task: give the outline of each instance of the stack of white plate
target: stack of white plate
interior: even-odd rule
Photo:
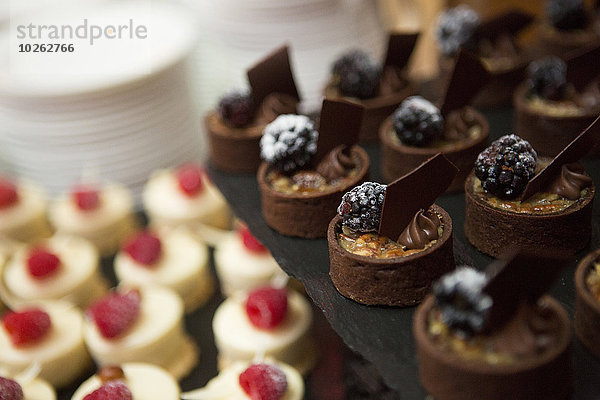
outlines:
[[[361,48],[380,60],[386,45],[386,33],[378,14],[377,2],[373,0],[182,0],[195,10],[202,30],[201,40],[194,58],[196,71],[193,80],[201,112],[213,108],[221,95],[228,89],[247,86],[245,70],[275,48],[285,43],[290,44],[292,65],[304,102],[303,111],[314,111],[320,107],[323,88],[327,81],[331,65],[340,54],[351,48]]]
[[[195,22],[181,8],[152,1],[132,1],[128,2],[108,2],[101,6],[92,4],[68,13],[60,10],[27,17],[37,23],[78,26],[87,18],[89,25],[108,26],[132,21],[136,26],[143,25],[147,31],[147,37],[136,42],[126,39],[97,41],[96,48],[77,41],[74,53],[55,53],[52,58],[40,58],[41,65],[35,65],[36,58],[19,58],[9,52],[0,61],[0,148],[5,162],[15,173],[42,183],[53,195],[63,191],[79,180],[84,171],[94,170],[104,180],[116,181],[128,185],[137,195],[152,171],[186,161],[199,159],[201,152],[198,118],[193,110],[186,67],[186,58],[193,49],[197,35]],[[3,47],[8,41],[13,47],[15,38],[5,31],[1,38]]]

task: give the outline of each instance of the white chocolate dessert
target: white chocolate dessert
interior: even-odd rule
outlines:
[[[23,400],[56,400],[57,397],[54,388],[46,381],[40,378],[34,377],[23,377],[17,376],[15,377],[0,377],[0,381],[2,378],[14,380],[20,387],[23,393]],[[2,382],[0,382],[0,389],[1,391]]]
[[[139,312],[129,328],[121,334],[115,337],[106,337],[100,330],[93,318],[88,318],[84,325],[84,333],[85,341],[94,360],[100,366],[119,365],[131,362],[139,362],[155,364],[165,369],[178,380],[187,375],[197,362],[198,358],[198,348],[192,339],[186,334],[183,323],[184,305],[180,297],[170,289],[156,286],[149,288],[139,287],[140,299]],[[123,293],[124,289],[117,292]]]
[[[173,169],[159,170],[152,175],[145,186],[142,196],[144,208],[149,217],[151,225],[170,228],[185,226],[198,235],[207,243],[212,244],[217,242],[224,230],[230,230],[232,222],[232,216],[229,207],[221,194],[199,167],[192,165],[186,165]],[[190,181],[190,175],[194,180]]]
[[[117,251],[124,239],[132,234],[138,228],[138,222],[133,213],[134,202],[131,192],[125,187],[119,184],[111,183],[103,186],[97,190],[97,200],[95,206],[85,209],[78,205],[73,192],[64,194],[53,203],[49,211],[49,218],[55,229],[61,232],[83,237],[91,241],[99,249],[101,256],[107,256]]]
[[[273,358],[291,365],[303,374],[307,373],[314,366],[317,356],[316,345],[310,331],[312,323],[312,310],[309,303],[303,296],[292,290],[287,290],[287,309],[284,316],[277,324],[266,329],[257,327],[251,320],[248,314],[246,304],[248,296],[239,292],[228,298],[218,307],[214,315],[212,324],[215,341],[219,354],[218,358],[219,368],[223,369],[235,361],[251,361],[257,353]],[[259,308],[270,308],[268,305]]]
[[[0,367],[7,371],[10,375],[14,376],[27,369],[33,363],[39,364],[41,369],[38,376],[57,388],[61,388],[70,384],[87,370],[92,363],[84,343],[82,331],[83,325],[83,315],[74,305],[63,301],[45,301],[29,305],[25,308],[20,308],[15,311],[23,311],[32,307],[43,310],[50,317],[51,325],[45,336],[35,343],[30,343],[24,346],[14,344],[3,320],[3,329],[0,329]]]
[[[118,379],[123,381],[132,394],[134,399],[139,400],[180,400],[180,389],[178,383],[168,372],[161,368],[151,364],[141,363],[126,363],[121,366],[123,377]],[[103,379],[102,370],[80,385],[71,398],[71,400],[81,400],[86,396],[102,386],[106,381]]]
[[[122,249],[117,255],[114,262],[116,276],[120,282],[128,286],[145,287],[158,285],[167,287],[177,292],[184,302],[185,310],[189,312],[206,303],[214,292],[214,279],[210,273],[208,265],[209,254],[206,245],[202,243],[186,228],[181,227],[174,230],[163,230],[150,233],[144,233],[130,238]],[[153,251],[157,254],[150,260],[137,256],[140,251],[148,255],[148,251]],[[153,243],[147,244],[149,238],[155,242],[155,248],[143,249],[144,246],[151,247]]]
[[[18,241],[28,242],[40,239],[51,235],[51,230],[46,217],[47,199],[45,191],[39,186],[27,180],[21,180],[17,183],[13,183],[0,177],[0,192],[9,192],[7,196],[1,196],[5,199],[0,206],[0,235]]]
[[[246,393],[240,383],[240,375],[253,364],[250,362],[235,362],[223,370],[214,378],[210,380],[204,388],[185,393],[181,396],[186,399],[217,400],[248,400],[253,398]],[[260,363],[274,366],[280,369],[284,373],[286,382],[286,390],[278,400],[299,400],[303,399],[305,390],[303,378],[297,370],[289,365],[272,359],[268,359]]]
[[[52,237],[30,245],[21,246],[11,258],[4,268],[0,267],[0,286],[3,290],[0,295],[8,305],[12,307],[32,301],[45,300],[66,300],[80,307],[85,307],[106,292],[108,287],[107,283],[100,273],[98,251],[92,243],[85,239],[71,235],[57,234]],[[42,276],[37,276],[32,268],[35,268],[35,254],[41,251],[54,255],[57,262],[56,269]],[[49,267],[43,265],[39,267]]]

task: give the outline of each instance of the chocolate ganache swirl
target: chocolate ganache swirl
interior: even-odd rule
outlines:
[[[452,141],[458,141],[466,139],[471,136],[471,129],[478,124],[475,111],[468,107],[450,112],[446,118],[444,134],[445,139]]]
[[[434,240],[439,239],[439,233],[438,229],[441,224],[439,217],[435,213],[430,210],[424,213],[424,210],[420,210],[415,215],[408,226],[401,234],[397,241],[407,249],[421,249]]]
[[[297,114],[297,99],[289,95],[281,93],[272,93],[265,98],[261,104],[257,117],[257,122],[260,124],[267,124],[275,120],[281,114]]]
[[[560,175],[550,184],[548,192],[554,194],[564,197],[570,200],[577,200],[581,194],[581,190],[592,185],[592,180],[589,176],[585,175],[583,167],[578,163],[573,163],[562,166]]]
[[[351,156],[349,147],[344,145],[340,145],[331,150],[318,165],[316,169],[317,172],[330,182],[331,181],[342,178],[348,175],[349,171],[350,171],[357,166]]]
[[[379,90],[379,95],[384,96],[396,93],[400,91],[407,86],[408,82],[403,75],[403,70],[397,67],[391,66],[385,66],[382,75],[380,79]]]

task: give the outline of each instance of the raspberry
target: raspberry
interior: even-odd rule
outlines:
[[[175,173],[178,183],[179,187],[187,196],[192,197],[198,195],[202,191],[203,187],[203,181],[202,172],[201,168],[193,164],[184,164],[177,169]]]
[[[399,139],[404,143],[408,145],[421,146],[430,142],[443,134],[444,124],[443,118],[439,109],[427,100],[420,96],[411,96],[404,100],[396,110],[393,115],[393,123],[394,129]]]
[[[159,258],[161,257],[162,247],[160,239],[151,232],[146,231],[139,233],[127,241],[123,247],[123,250],[135,261],[145,266],[151,266],[156,263]]]
[[[102,336],[109,339],[119,336],[130,328],[135,322],[139,316],[140,310],[141,294],[136,290],[130,290],[125,293],[112,292],[94,303],[87,308],[87,315],[93,319]]]
[[[584,4],[582,0],[548,0],[545,5],[545,10],[551,25],[560,30],[570,30],[585,29],[589,22],[588,16],[585,9]]]
[[[246,311],[251,323],[258,328],[268,330],[277,327],[285,318],[287,311],[287,293],[286,289],[279,289],[266,287],[254,290],[248,295],[246,303]]]
[[[531,62],[527,69],[527,76],[528,94],[534,95],[551,100],[560,100],[564,98],[567,85],[566,71],[567,67],[565,62],[559,58],[554,56],[550,56],[542,59]]]
[[[438,18],[436,24],[436,34],[438,46],[444,55],[449,56],[455,55],[461,47],[473,50],[474,46],[474,34],[480,22],[479,15],[473,9],[466,5],[462,4],[458,6],[444,11]]]
[[[73,200],[79,209],[83,211],[90,211],[98,208],[100,204],[100,196],[99,191],[93,188],[84,186],[74,188],[72,194]]]
[[[102,385],[101,387],[95,390],[91,393],[86,395],[82,400],[134,400],[131,392],[125,384],[124,382],[118,380],[116,381],[111,381]]]
[[[272,122],[265,127],[260,143],[262,158],[277,169],[284,172],[290,172],[307,164],[316,152],[318,133],[315,129],[313,124],[309,118],[304,116],[289,114],[285,114],[279,116]]]
[[[485,274],[470,267],[460,267],[455,270],[445,275],[433,285],[433,292],[435,296],[437,307],[440,309],[442,321],[450,328],[468,336],[474,333],[481,332],[485,325],[492,305],[492,299],[481,291],[487,282],[487,278]]]
[[[222,120],[232,127],[237,128],[242,128],[248,125],[253,121],[255,114],[255,106],[254,101],[250,93],[246,91],[234,90],[224,95],[219,102],[217,109],[218,113]]]
[[[484,190],[501,198],[514,198],[520,195],[525,188],[528,182],[534,175],[536,167],[537,154],[530,144],[526,141],[515,135],[506,135],[494,141],[488,148],[479,154],[475,164],[475,174],[481,181]]]
[[[260,364],[254,364],[250,366],[243,372],[239,376],[239,384],[248,396],[253,400],[281,400],[287,389],[287,380],[284,372],[277,366],[262,363]]]
[[[51,252],[38,246],[30,251],[27,260],[27,268],[30,275],[35,279],[42,280],[50,277],[57,272],[60,265],[60,260],[58,256]]]
[[[343,217],[342,224],[352,230],[361,232],[378,231],[385,193],[386,185],[373,182],[365,182],[343,195],[342,201],[337,210],[338,214]]]
[[[355,97],[361,99],[366,99],[374,97],[377,93],[380,81],[381,71],[379,66],[368,54],[361,50],[353,50],[338,58],[335,62],[332,68],[333,81],[337,83],[337,88],[343,96]]]
[[[246,226],[239,227],[239,234],[241,235],[242,241],[246,249],[247,249],[251,252],[256,253],[266,253],[267,251],[265,247],[254,237]]]
[[[0,177],[0,209],[5,208],[11,206],[17,202],[19,198],[16,185],[11,181],[7,179]]]
[[[3,377],[0,377],[0,399],[5,400],[24,400],[24,394],[22,389],[19,383],[11,379]]]
[[[16,312],[9,311],[3,316],[2,321],[4,327],[8,333],[13,344],[18,347],[25,346],[37,343],[45,337],[49,331],[52,325],[49,315],[43,310],[36,308],[32,308]]]

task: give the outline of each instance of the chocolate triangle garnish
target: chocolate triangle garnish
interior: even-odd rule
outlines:
[[[301,99],[296,86],[289,58],[288,50],[288,46],[284,46],[275,50],[262,60],[246,71],[252,94],[256,104],[261,104],[264,99],[270,94],[275,93],[281,93],[289,95],[300,101]]]
[[[456,59],[455,66],[447,85],[440,109],[441,113],[445,116],[450,112],[468,105],[473,98],[480,90],[484,86],[489,82],[491,75],[477,56],[461,49]]]
[[[359,142],[358,141],[364,114],[364,108],[361,104],[340,100],[332,100],[324,99],[323,102],[319,120],[317,148],[317,152],[315,159],[317,162],[327,155],[331,150],[340,145],[345,145],[349,147]]]
[[[386,56],[384,64],[386,66],[394,66],[404,70],[414,49],[420,33],[412,33],[410,34],[390,34],[388,38],[388,44]]]
[[[570,53],[566,61],[567,67],[567,81],[573,85],[578,91],[585,89],[585,87],[591,83],[593,79],[600,76],[600,46],[596,46],[582,51],[581,50],[574,53]]]
[[[387,186],[379,227],[379,233],[393,240],[397,239],[418,211],[422,209],[427,210],[441,194],[445,192],[459,171],[442,153],[438,153],[411,172],[399,178]]]
[[[476,35],[479,39],[484,38],[494,41],[500,36],[504,34],[508,34],[514,36],[534,21],[534,17],[533,15],[516,10],[511,10],[506,12],[481,23],[476,30]]]
[[[492,329],[500,326],[512,317],[521,303],[525,302],[534,303],[543,295],[548,292],[552,285],[557,279],[562,269],[566,267],[569,258],[556,254],[529,254],[525,252],[515,251],[503,260],[499,260],[489,265],[486,271],[489,281],[483,289],[483,292],[490,296],[493,301],[487,328]]]
[[[573,163],[579,160],[600,142],[600,116],[599,116],[565,148],[543,169],[530,180],[524,190],[521,199],[525,200],[534,194],[543,190],[558,176],[563,165]]]

